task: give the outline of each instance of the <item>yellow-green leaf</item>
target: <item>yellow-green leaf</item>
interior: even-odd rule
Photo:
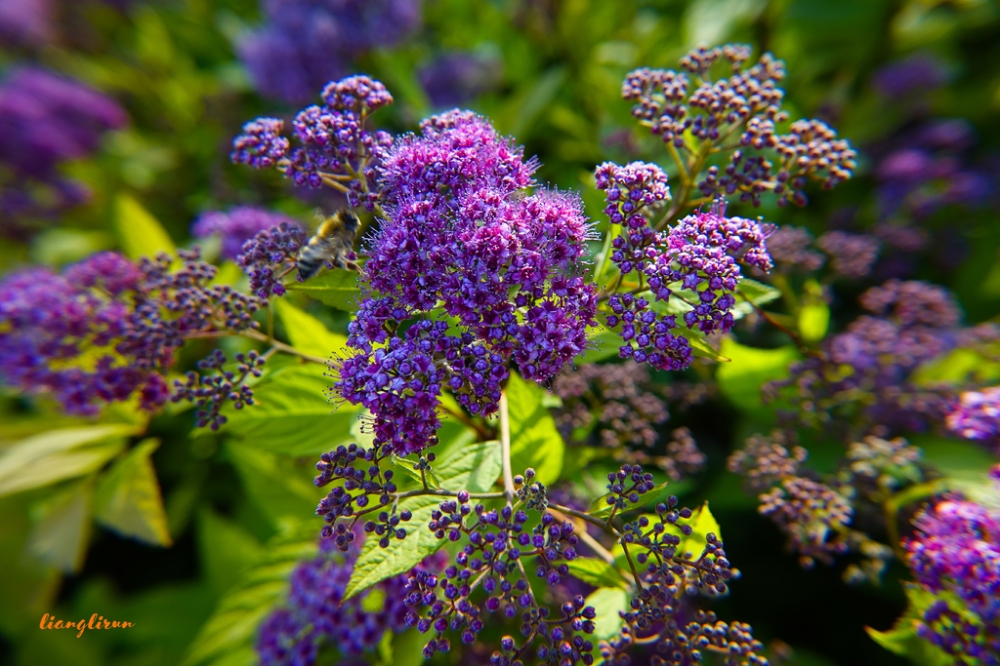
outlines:
[[[346,404],[334,405],[329,403],[324,392],[334,381],[325,375],[325,368],[317,364],[304,364],[281,369],[254,386],[254,405],[237,411],[228,404],[223,411],[228,420],[222,429],[239,437],[243,443],[262,449],[291,456],[318,456],[351,439],[351,427],[357,420],[359,408]]]
[[[114,213],[114,223],[123,251],[129,258],[138,259],[145,257],[153,257],[162,252],[172,255],[176,255],[176,247],[166,231],[155,217],[129,194],[119,194],[115,200]]]
[[[28,550],[31,555],[56,568],[67,573],[76,572],[82,567],[91,530],[91,511],[93,495],[93,484],[91,478],[69,490],[51,499],[40,522],[33,528],[28,538]]]
[[[817,342],[823,339],[827,333],[830,321],[830,308],[825,302],[816,302],[804,305],[799,312],[798,327],[802,339],[808,342]]]
[[[592,637],[597,641],[610,639],[620,632],[624,621],[619,613],[628,609],[628,593],[620,587],[602,587],[595,591],[585,599],[585,604],[594,608],[597,613],[594,619],[595,629]]]
[[[94,503],[96,520],[103,525],[125,536],[129,536],[153,545],[168,546],[172,544],[160,489],[150,457],[159,445],[159,440],[149,439],[139,444],[113,465],[98,485]]]
[[[800,356],[794,346],[786,346],[773,349],[759,349],[742,345],[738,343],[730,337],[725,337],[719,351],[734,362],[719,366],[716,376],[721,393],[741,410],[748,412],[759,411],[762,405],[761,388],[766,382],[787,376],[788,366]]]
[[[0,454],[0,496],[51,484],[62,480],[86,475],[100,468],[121,451],[125,445],[123,438],[136,430],[132,425],[95,425],[54,430],[27,438],[5,449]]]
[[[342,269],[333,269],[302,283],[294,281],[287,285],[289,289],[299,291],[326,304],[348,312],[357,311],[358,291],[357,282],[358,272]]]
[[[275,299],[273,303],[276,313],[280,319],[291,342],[295,348],[307,353],[324,358],[328,358],[332,355],[343,355],[346,345],[346,336],[331,331],[319,320],[283,299]]]
[[[626,582],[617,568],[613,565],[599,559],[587,557],[579,557],[567,563],[571,575],[588,584],[597,587],[624,587]]]
[[[511,441],[511,461],[514,474],[523,473],[526,468],[534,468],[539,482],[547,485],[556,482],[562,470],[565,450],[565,444],[551,415],[544,405],[545,391],[532,382],[526,381],[512,371],[507,388],[507,394]]]

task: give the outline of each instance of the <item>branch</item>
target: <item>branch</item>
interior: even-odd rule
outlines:
[[[511,465],[511,453],[510,430],[508,408],[508,402],[505,388],[501,393],[499,404],[500,435],[503,471],[504,491],[508,505],[512,504],[515,495]]]

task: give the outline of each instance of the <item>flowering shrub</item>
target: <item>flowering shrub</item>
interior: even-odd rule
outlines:
[[[25,543],[34,558],[70,574],[82,571],[93,523],[145,544],[169,547],[193,522],[215,608],[187,650],[184,664],[432,663],[665,665],[790,663],[777,625],[746,608],[761,572],[745,547],[748,531],[760,551],[777,534],[810,577],[834,567],[847,585],[888,587],[904,576],[909,607],[892,630],[867,629],[874,643],[923,664],[1000,664],[997,475],[1000,434],[1000,328],[914,265],[934,251],[931,217],[953,205],[980,212],[989,206],[990,178],[957,158],[969,147],[959,126],[923,121],[871,148],[872,166],[825,120],[800,118],[785,98],[785,62],[744,45],[699,47],[681,58],[677,69],[625,69],[620,94],[633,126],[614,129],[577,180],[550,186],[529,125],[542,85],[518,112],[427,109],[504,88],[485,46],[478,61],[458,50],[419,72],[401,43],[420,26],[420,2],[264,1],[261,28],[220,17],[260,94],[296,104],[319,92],[316,105],[248,120],[232,141],[233,178],[255,178],[246,200],[267,202],[282,179],[326,205],[314,234],[299,203],[226,206],[228,177],[196,197],[198,218],[164,226],[128,193],[109,200],[114,237],[81,233],[97,250],[68,261],[59,255],[0,276],[0,402],[56,423],[8,446],[7,425],[0,430],[0,497],[61,485],[32,511],[38,524]],[[0,197],[32,203],[36,185],[73,189],[60,164],[97,150],[101,133],[125,123],[117,104],[40,71],[23,69],[0,88],[0,125],[10,115]],[[917,57],[874,77],[875,94],[901,103],[946,80],[931,58]],[[873,199],[818,228],[833,188],[858,198],[865,184],[840,185],[871,173]],[[540,5],[517,14],[526,31],[564,30]],[[107,148],[137,183],[127,131]],[[357,61],[374,63],[394,88],[369,75],[347,75]],[[12,225],[63,207],[52,206],[11,210]],[[552,122],[579,128],[575,112],[558,101]],[[176,249],[169,234],[188,227],[198,246]],[[146,43],[160,44],[155,20],[147,20]],[[183,427],[185,452],[168,442]],[[35,39],[29,20],[17,40]]]

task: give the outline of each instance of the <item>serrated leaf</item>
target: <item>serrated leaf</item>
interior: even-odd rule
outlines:
[[[359,292],[357,285],[358,272],[342,269],[333,269],[303,283],[293,282],[287,285],[289,289],[299,291],[326,304],[348,312],[357,311]]]
[[[620,613],[628,609],[628,593],[620,587],[604,587],[595,591],[585,599],[585,604],[594,608],[597,614],[594,619],[595,629],[592,635],[594,641],[609,640],[619,633],[624,623]]]
[[[315,487],[296,474],[287,459],[280,459],[275,454],[227,441],[226,448],[227,457],[236,468],[245,489],[254,504],[273,526],[279,526],[283,520],[312,514],[319,500],[319,495]]]
[[[91,511],[94,488],[92,478],[59,495],[51,500],[42,519],[31,531],[28,537],[27,548],[31,555],[55,568],[67,573],[79,571],[83,564],[91,530]]]
[[[327,359],[333,355],[343,355],[346,345],[346,336],[331,331],[319,320],[283,299],[274,299],[272,306],[281,321],[292,344],[295,348],[307,353]]]
[[[314,520],[307,520],[271,539],[263,549],[260,557],[242,577],[240,582],[222,598],[210,619],[204,625],[189,649],[183,664],[187,666],[198,666],[204,664],[220,664],[234,654],[253,654],[253,644],[260,621],[287,595],[289,577],[299,562],[314,557],[317,551],[318,533]]]
[[[502,470],[501,447],[499,441],[494,440],[486,442],[472,444],[456,449],[442,460],[436,463],[433,470],[443,488],[454,491],[465,489],[471,492],[487,492],[497,480]]]
[[[408,509],[414,514],[409,522],[400,524],[408,533],[404,540],[392,539],[388,547],[383,549],[378,544],[378,539],[374,537],[365,540],[344,594],[345,600],[392,576],[409,571],[426,557],[439,549],[446,541],[438,538],[427,528],[431,515],[442,501],[441,497],[419,496],[400,501],[399,510]],[[456,491],[466,489],[472,492],[486,492],[492,485],[501,473],[500,446],[498,441],[472,444],[454,451],[435,465],[435,471],[445,489]]]
[[[151,439],[139,444],[113,465],[98,485],[94,500],[94,514],[98,522],[122,535],[133,537],[143,542],[155,545],[168,546],[172,544],[160,489],[150,457],[159,445],[159,440]]]
[[[829,327],[830,319],[830,308],[825,302],[816,302],[804,305],[800,310],[798,318],[798,329],[802,339],[808,342],[818,342],[825,337]]]
[[[125,255],[132,259],[139,259],[143,257],[154,257],[162,251],[172,256],[176,254],[176,247],[166,231],[155,217],[150,213],[134,198],[127,194],[119,194],[115,200],[114,211],[115,228]]]
[[[324,374],[324,368],[316,364],[306,364],[287,368],[275,373],[254,387],[254,405],[236,411],[229,404],[223,411],[228,420],[222,429],[236,436],[245,444],[269,451],[292,456],[318,456],[352,439],[351,430],[357,419],[359,408],[346,404],[334,406],[328,403],[324,392],[334,381]]]
[[[413,512],[410,522],[400,524],[408,533],[405,539],[391,539],[387,548],[381,548],[377,537],[366,538],[343,596],[344,601],[393,576],[409,571],[426,557],[434,553],[445,543],[444,539],[437,539],[427,526],[431,519],[431,515],[438,507],[443,498],[437,497],[420,496],[401,501],[399,505],[400,512],[405,509]]]
[[[122,438],[136,431],[134,425],[97,425],[54,430],[24,439],[0,452],[0,496],[48,485],[63,480],[85,475],[101,468],[126,446]]]
[[[565,444],[550,413],[544,406],[544,390],[512,372],[507,387],[507,397],[511,436],[511,463],[514,474],[522,473],[526,468],[534,468],[539,482],[548,485],[554,483],[562,472]]]
[[[571,575],[587,584],[597,587],[623,587],[627,584],[619,571],[611,564],[600,559],[585,557],[579,557],[567,563]]]
[[[722,342],[720,350],[723,355],[731,358],[732,362],[720,366],[715,376],[722,394],[739,409],[746,412],[757,412],[762,408],[761,388],[766,382],[787,376],[789,365],[800,357],[794,346],[786,346],[773,349],[759,349],[741,345],[730,337],[725,337]]]

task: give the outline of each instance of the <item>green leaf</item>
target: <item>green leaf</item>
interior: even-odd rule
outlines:
[[[829,327],[830,319],[830,308],[825,302],[816,302],[804,305],[800,310],[798,318],[798,329],[802,339],[808,342],[818,342],[825,337]]]
[[[348,312],[356,311],[359,293],[357,285],[358,272],[342,269],[333,269],[319,275],[303,283],[293,282],[287,285],[289,289],[299,291],[326,304]]]
[[[271,453],[231,442],[226,442],[226,455],[236,468],[247,492],[257,508],[269,521],[273,526],[279,526],[285,519],[309,515],[313,513],[319,500],[318,492],[314,486],[308,483],[292,468],[287,459],[282,459]]]
[[[594,608],[596,612],[596,616],[594,620],[595,629],[592,635],[595,641],[608,640],[618,634],[623,625],[624,621],[619,613],[628,609],[628,593],[620,587],[601,587],[586,598],[585,604]]]
[[[917,626],[916,621],[936,599],[935,595],[914,584],[905,584],[905,590],[909,603],[907,610],[897,621],[893,628],[885,632],[881,632],[869,627],[865,628],[870,637],[887,650],[895,654],[906,657],[919,666],[952,666],[954,659],[928,641],[917,636]]]
[[[101,468],[124,448],[125,444],[122,438],[134,432],[136,427],[128,425],[96,425],[54,430],[27,438],[5,449],[0,455],[0,496],[48,485],[66,479],[82,476]]]
[[[331,331],[319,320],[283,299],[274,299],[272,304],[293,346],[297,349],[316,356],[328,358],[332,355],[342,355],[346,346],[346,336]]]
[[[238,582],[243,572],[260,557],[263,549],[260,543],[250,534],[236,523],[220,516],[210,509],[206,508],[199,512],[197,523],[197,540],[200,556],[201,571],[215,593],[220,594]]]
[[[315,363],[284,368],[254,386],[254,405],[237,411],[227,404],[223,411],[228,420],[223,429],[241,439],[245,444],[269,451],[294,456],[318,456],[353,438],[349,430],[358,418],[359,408],[345,404],[331,406],[323,393],[334,381],[324,374],[324,368]]]
[[[138,201],[128,194],[119,194],[115,200],[114,213],[115,228],[120,240],[124,253],[131,259],[139,259],[143,257],[155,257],[160,251],[175,256],[176,250],[173,242],[161,224]]]
[[[704,358],[718,362],[725,363],[731,362],[731,359],[722,354],[708,343],[706,336],[699,329],[692,329],[682,334],[687,338],[692,349],[693,356]]]
[[[534,468],[537,480],[546,485],[554,483],[562,472],[565,444],[550,413],[543,405],[545,391],[532,382],[528,382],[512,371],[507,388],[508,409],[511,435],[511,459],[512,469],[515,474],[521,473],[527,468]]]
[[[184,666],[196,666],[206,664],[239,663],[230,660],[232,655],[245,653],[252,658],[248,665],[253,663],[253,644],[258,626],[267,614],[287,596],[289,576],[300,561],[314,557],[317,551],[318,530],[315,521],[307,520],[272,538],[262,550],[261,555],[236,586],[222,598],[212,616],[205,624],[192,644],[184,661]]]
[[[697,558],[701,556],[707,543],[707,535],[712,532],[721,542],[722,538],[720,526],[709,509],[709,502],[705,501],[703,505],[694,511],[692,517],[687,520],[679,520],[678,525],[689,524],[692,528],[692,532],[689,536],[683,537],[676,551],[683,555],[690,553],[690,557]],[[680,530],[676,530],[679,535]]]
[[[612,494],[608,492],[593,501],[589,511],[590,515],[600,518],[604,518],[608,516],[612,513],[613,506],[606,501]],[[670,482],[664,482],[655,486],[648,492],[640,494],[640,502],[631,509],[625,509],[625,511],[633,510],[652,500],[668,486]]]
[[[595,363],[605,359],[617,356],[622,342],[620,335],[602,325],[588,331],[588,348],[583,355],[574,360],[578,364]]]
[[[501,447],[499,441],[493,441],[471,444],[454,450],[442,460],[435,464],[433,470],[443,488],[454,491],[465,489],[471,492],[488,492],[502,472]]]
[[[443,498],[422,496],[400,501],[399,510],[408,509],[414,514],[408,523],[401,523],[408,533],[404,540],[392,539],[388,548],[381,548],[376,537],[366,538],[344,595],[345,600],[392,576],[409,571],[426,557],[438,550],[446,541],[437,539],[427,527],[432,512],[436,510]],[[435,465],[434,470],[445,489],[456,491],[465,488],[471,492],[485,492],[492,486],[501,472],[500,446],[498,441],[479,443],[456,449]]]
[[[786,346],[773,349],[758,349],[741,345],[730,337],[723,338],[720,352],[732,359],[732,363],[719,366],[716,377],[721,393],[742,411],[751,412],[759,411],[762,407],[761,388],[766,382],[787,376],[789,365],[800,357],[794,346]]]
[[[159,445],[159,440],[151,439],[139,444],[114,464],[98,485],[94,499],[95,517],[99,523],[125,536],[130,536],[149,544],[167,546],[172,544],[160,489],[150,457]]]
[[[624,587],[627,583],[616,567],[600,559],[585,557],[578,557],[567,563],[572,576],[590,585],[597,587]]]
[[[944,477],[944,481],[950,489],[961,491],[972,499],[978,501],[989,501],[988,498],[995,497],[994,485],[987,475],[992,465],[996,464],[996,458],[980,446],[970,441],[944,438],[930,434],[917,434],[910,438],[910,443],[923,449],[923,458],[935,467]]]
[[[444,539],[439,540],[427,527],[433,513],[443,499],[439,497],[420,496],[400,501],[399,510],[407,509],[413,513],[410,522],[399,524],[408,531],[405,539],[391,539],[387,548],[381,548],[377,537],[366,538],[343,596],[344,601],[393,576],[409,571],[426,557],[434,553],[445,543]]]
[[[91,512],[94,489],[92,479],[88,479],[69,490],[52,498],[47,504],[43,518],[32,530],[28,538],[27,549],[33,556],[62,571],[68,573],[79,571],[83,564],[91,530]]]
[[[955,386],[969,383],[984,384],[995,383],[1000,376],[1000,363],[974,350],[959,348],[938,357],[919,366],[910,377],[915,384],[925,386],[943,383]]]
[[[428,640],[426,636],[413,629],[395,633],[392,637],[392,651],[393,655],[392,666],[421,666],[425,661],[422,651]]]
[[[778,299],[781,295],[780,291],[773,287],[748,278],[743,278],[739,283],[737,293],[737,302],[731,310],[735,319],[741,319],[755,310],[754,305],[760,306]]]

